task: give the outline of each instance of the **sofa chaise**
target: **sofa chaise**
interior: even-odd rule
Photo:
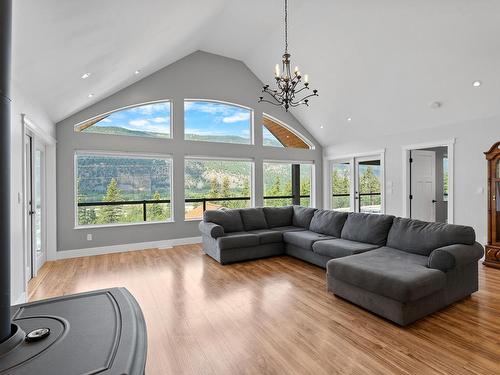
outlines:
[[[439,223],[431,223],[385,215],[358,213],[349,213],[295,206],[206,211],[199,227],[201,232],[204,252],[222,264],[286,254],[327,269],[327,289],[336,295],[400,325],[406,325],[470,295],[478,289],[478,261],[483,255],[483,247],[475,241],[475,233],[471,227]]]

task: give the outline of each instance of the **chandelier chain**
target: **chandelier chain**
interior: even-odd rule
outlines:
[[[284,3],[284,17],[285,35],[285,53],[288,53],[288,21],[288,0],[285,0]]]

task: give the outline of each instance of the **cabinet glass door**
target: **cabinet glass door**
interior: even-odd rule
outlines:
[[[492,221],[493,233],[494,237],[492,238],[494,243],[500,243],[500,158],[496,162],[496,166],[494,174],[492,190],[493,195],[492,200],[492,216],[493,214]]]

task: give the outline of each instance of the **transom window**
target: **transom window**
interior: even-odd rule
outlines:
[[[75,131],[79,132],[120,135],[145,137],[160,138],[171,138],[171,105],[170,101],[164,101],[138,105],[118,110],[98,116],[75,126]]]
[[[264,115],[262,127],[263,133],[263,146],[269,146],[287,148],[292,148],[311,149],[310,145],[304,138],[288,127],[267,115]]]
[[[184,116],[185,138],[187,140],[217,142],[243,144],[253,144],[252,129],[253,113],[251,109],[236,105],[212,101],[190,100],[184,101]]]
[[[129,154],[115,154],[78,152],[75,156],[76,178],[76,226],[122,224],[146,222],[163,222],[172,220],[172,159],[168,157],[158,157]]]

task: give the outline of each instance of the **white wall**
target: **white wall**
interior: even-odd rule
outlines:
[[[481,119],[452,124],[435,128],[367,139],[357,139],[352,142],[333,145],[324,148],[324,199],[325,205],[329,203],[328,177],[328,160],[338,157],[360,153],[364,153],[385,148],[386,213],[395,215],[403,216],[403,154],[402,146],[421,143],[450,140],[455,137],[455,156],[454,165],[455,169],[454,184],[454,223],[469,225],[476,230],[477,240],[484,244],[487,239],[487,166],[483,152],[489,149],[492,144],[500,140],[500,116],[491,118]]]
[[[44,133],[50,137],[55,138],[55,126],[43,110],[36,103],[25,96],[19,88],[14,84],[12,90],[11,125],[11,240],[12,247],[11,250],[11,303],[17,303],[24,302],[26,295],[26,285],[24,277],[24,254],[23,243],[24,239],[23,232],[23,161],[24,143],[23,128],[21,114],[26,114],[33,123],[37,125],[39,131]],[[49,234],[47,240],[49,245],[55,248],[55,224],[49,227]],[[55,203],[53,199],[52,203],[48,209],[47,216],[55,218]],[[55,171],[55,151],[53,156],[48,155],[47,161],[49,165],[48,166],[52,165],[52,171]],[[54,181],[51,186],[56,186]],[[52,189],[54,194],[56,189]],[[55,175],[53,179],[55,182]]]

